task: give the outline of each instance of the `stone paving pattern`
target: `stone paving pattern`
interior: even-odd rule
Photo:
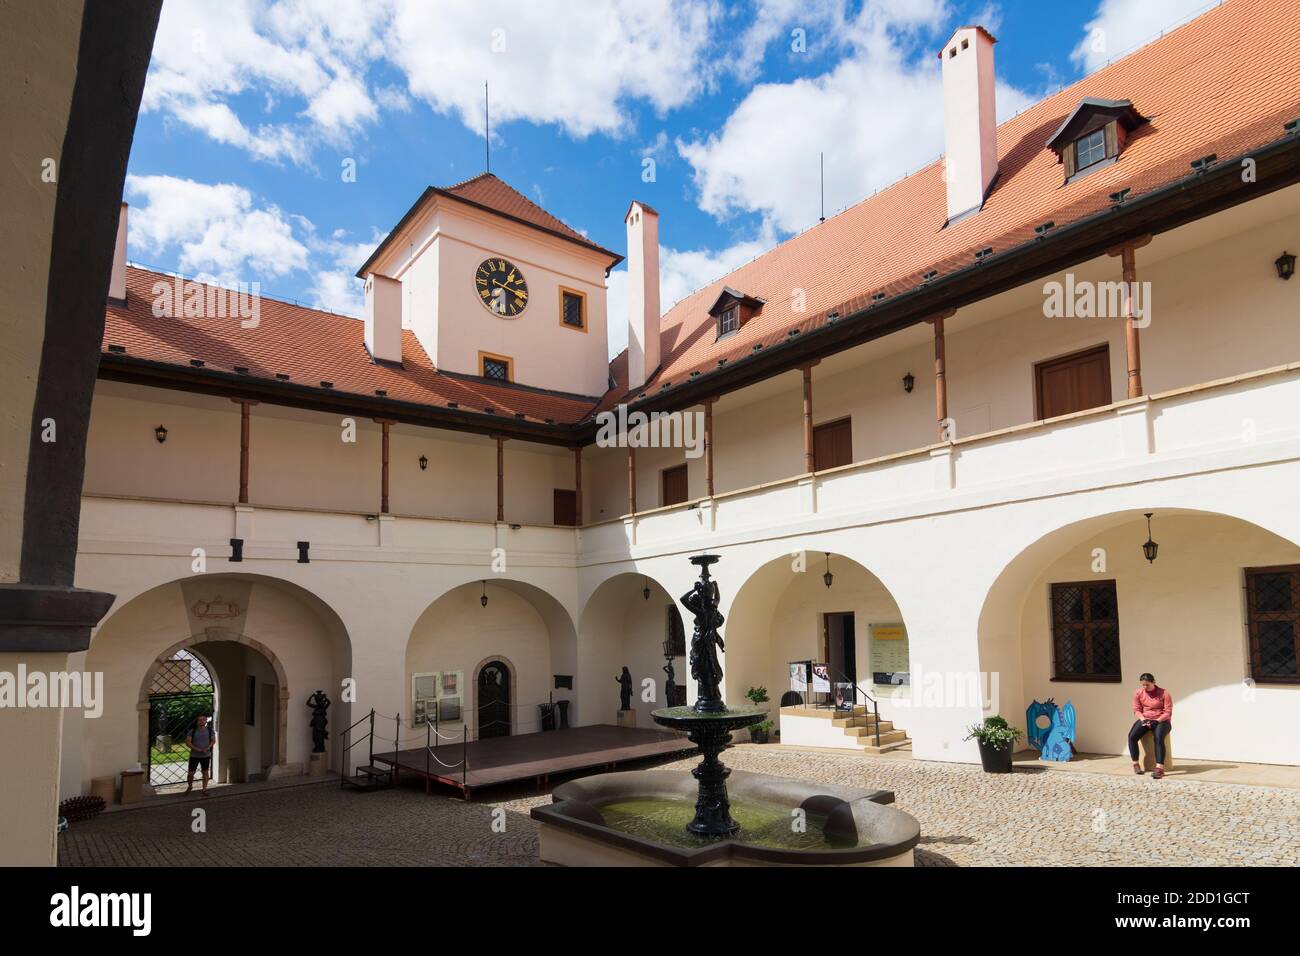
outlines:
[[[978,766],[748,747],[730,751],[725,759],[734,768],[821,781],[895,790],[898,807],[919,818],[922,835],[916,862],[924,866],[999,865],[1300,865],[1300,790],[1061,772],[1019,770],[1011,775],[985,775]],[[536,828],[527,811],[550,797],[527,788],[490,791],[470,804],[448,794],[425,795],[422,785],[412,782],[383,792],[358,793],[325,784],[226,796],[109,814],[75,825],[58,839],[61,866],[319,866],[358,865],[463,866],[538,865]],[[191,809],[200,806],[207,810],[207,833],[191,833]],[[493,810],[504,809],[505,833],[493,832]],[[688,770],[697,757],[662,764]]]

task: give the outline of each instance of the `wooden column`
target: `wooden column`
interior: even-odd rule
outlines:
[[[496,518],[498,522],[504,521],[504,457],[503,448],[505,439],[499,436],[495,438],[496,444],[497,474],[497,511]]]
[[[1137,283],[1135,251],[1149,243],[1152,237],[1147,235],[1108,251],[1108,255],[1120,257],[1124,287],[1123,302],[1126,336],[1127,380],[1127,396],[1132,399],[1144,395],[1142,380],[1139,330],[1134,321],[1132,294],[1133,286]]]
[[[939,439],[943,440],[946,436],[945,423],[948,418],[948,399],[946,381],[945,320],[954,313],[950,311],[927,319],[934,327],[935,382],[937,429]]]
[[[711,398],[704,402],[704,430],[703,443],[705,490],[706,496],[712,498],[714,494],[713,427],[712,409],[715,399]]]
[[[374,419],[377,423],[381,424],[382,432],[382,460],[381,483],[381,513],[386,514],[390,512],[390,496],[389,492],[390,486],[390,427],[396,421],[384,419]]]
[[[813,472],[815,468],[814,447],[814,433],[812,413],[812,368],[817,363],[811,363],[802,367],[803,385],[804,464],[803,470],[806,474]]]
[[[637,497],[636,488],[636,461],[635,448],[629,445],[627,449],[628,455],[628,514],[635,514]]]
[[[239,497],[238,502],[242,504],[247,504],[249,500],[250,448],[250,407],[259,403],[257,401],[238,398],[231,399],[241,406],[240,459]]]
[[[574,453],[575,481],[575,525],[579,527],[583,524],[583,500],[582,477],[582,449],[580,445],[573,449]]]

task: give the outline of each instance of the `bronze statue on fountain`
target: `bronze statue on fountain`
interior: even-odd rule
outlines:
[[[762,721],[766,715],[765,709],[753,707],[729,709],[722,699],[722,670],[719,651],[725,652],[725,645],[719,631],[725,617],[718,611],[719,595],[717,584],[710,578],[709,567],[720,559],[718,555],[698,555],[690,561],[701,569],[700,578],[680,601],[695,617],[689,657],[691,673],[697,684],[697,698],[693,706],[660,709],[652,713],[653,720],[665,727],[686,731],[690,740],[698,745],[704,759],[692,772],[698,783],[695,818],[686,826],[690,832],[704,836],[732,836],[741,828],[731,817],[726,781],[731,772],[717,757],[731,740],[731,731]]]

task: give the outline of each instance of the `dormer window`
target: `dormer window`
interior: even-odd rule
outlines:
[[[1107,100],[1095,98],[1084,98],[1047,142],[1047,146],[1056,153],[1065,170],[1065,180],[1067,184],[1082,176],[1109,165],[1117,160],[1127,144],[1131,132],[1146,121],[1128,100]]]
[[[1106,158],[1105,129],[1099,129],[1077,140],[1074,145],[1076,153],[1076,171],[1080,171]]]
[[[739,305],[735,304],[718,315],[718,337],[722,336],[738,330],[740,326],[740,314]]]
[[[764,299],[749,295],[730,287],[724,287],[708,312],[715,320],[717,328],[717,339],[735,332],[751,318],[759,312],[765,303]]]

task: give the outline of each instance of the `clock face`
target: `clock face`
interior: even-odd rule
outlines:
[[[515,317],[522,313],[528,304],[528,288],[521,271],[513,264],[503,258],[490,258],[480,264],[475,275],[475,287],[481,303],[491,312],[504,317]]]

